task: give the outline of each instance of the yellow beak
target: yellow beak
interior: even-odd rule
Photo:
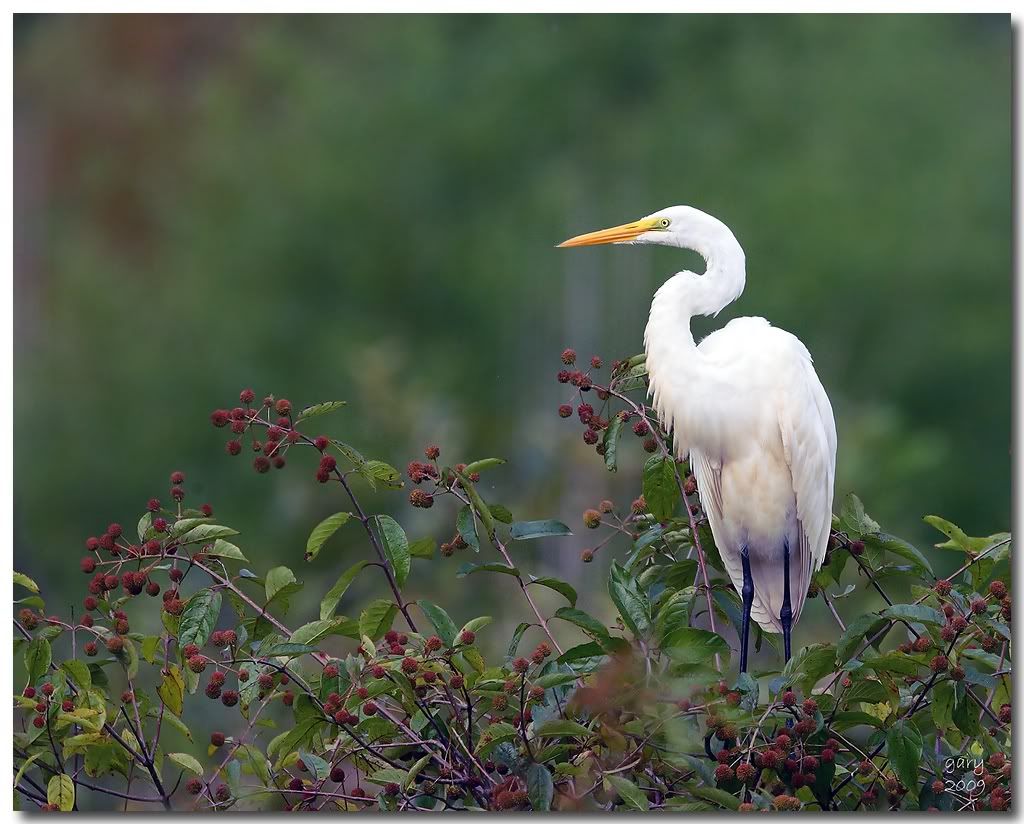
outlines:
[[[627,242],[633,240],[645,232],[660,228],[660,220],[656,218],[645,218],[637,221],[573,237],[559,244],[557,248],[585,246],[603,244]]]

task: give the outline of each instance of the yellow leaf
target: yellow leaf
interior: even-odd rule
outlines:
[[[875,704],[864,703],[860,704],[866,713],[883,721],[892,713],[892,709],[888,701]]]
[[[158,694],[174,714],[180,716],[183,708],[183,701],[185,685],[178,666],[171,664],[168,673],[164,676],[161,684],[158,688]]]
[[[75,801],[75,786],[70,776],[62,773],[51,777],[47,787],[47,800],[49,804],[55,805],[63,812],[69,812],[73,809]]]

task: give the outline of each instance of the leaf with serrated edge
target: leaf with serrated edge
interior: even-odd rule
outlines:
[[[177,752],[167,754],[167,758],[174,763],[179,766],[198,775],[202,775],[204,771],[202,764],[193,756],[187,753]]]
[[[451,647],[455,644],[457,630],[455,624],[445,610],[429,601],[421,599],[417,603],[433,625],[438,635],[447,646]]]
[[[386,515],[378,515],[377,519],[378,525],[383,541],[383,549],[393,570],[396,582],[399,587],[403,586],[411,569],[411,560],[408,539],[402,527],[392,518]]]
[[[543,764],[533,763],[527,770],[526,782],[528,795],[532,808],[536,811],[545,812],[549,811],[553,797],[554,789],[553,782],[549,771]]]
[[[363,559],[347,569],[322,599],[320,606],[320,617],[323,621],[332,615],[341,599],[360,571],[370,563]]]
[[[179,627],[179,642],[182,647],[193,643],[202,648],[207,642],[217,622],[220,613],[222,598],[220,590],[204,589],[195,593],[186,604],[181,616]]]
[[[528,584],[534,584],[548,588],[557,592],[567,599],[572,607],[576,606],[578,596],[576,591],[569,583],[553,577],[542,577],[532,579]]]
[[[328,539],[352,517],[350,512],[338,512],[324,519],[314,528],[308,538],[304,556],[307,561],[315,559]]]
[[[646,795],[633,782],[621,775],[610,774],[605,776],[605,779],[624,801],[628,807],[646,813],[649,809],[649,801]]]
[[[207,555],[215,556],[248,562],[248,560],[236,545],[220,538],[218,538],[207,552]]]
[[[359,624],[360,634],[369,637],[372,641],[376,641],[389,629],[394,618],[397,613],[397,607],[393,602],[383,599],[378,599],[370,604],[360,615]]]
[[[571,536],[573,534],[569,527],[560,521],[550,519],[537,521],[517,521],[512,523],[510,533],[513,540],[526,540],[547,537]]]
[[[295,422],[298,423],[305,420],[335,411],[345,406],[347,401],[328,401],[307,407],[300,412]]]
[[[160,685],[157,690],[158,694],[176,716],[180,716],[183,708],[184,684],[179,668],[172,664],[164,676]]]
[[[55,806],[62,812],[69,812],[73,810],[75,802],[75,785],[70,775],[62,773],[52,777],[47,786],[47,802]]]

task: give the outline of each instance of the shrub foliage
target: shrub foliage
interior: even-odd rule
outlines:
[[[248,456],[259,474],[294,464],[336,493],[340,510],[315,526],[295,560],[314,560],[341,529],[365,535],[366,553],[321,598],[318,620],[290,626],[288,610],[306,592],[291,567],[251,572],[236,530],[217,521],[211,507],[186,505],[185,477],[175,472],[168,501],[151,499],[135,526],[112,525],[86,542],[84,608],[48,616],[37,584],[16,571],[15,653],[24,661],[24,682],[15,699],[15,799],[24,806],[65,811],[119,805],[157,809],[498,810],[1008,809],[1010,805],[1010,535],[970,536],[940,517],[925,518],[946,538],[927,554],[881,529],[853,495],[841,505],[824,565],[810,586],[834,620],[834,641],[801,648],[782,669],[735,675],[731,646],[741,611],[699,504],[696,484],[643,399],[646,382],[642,356],[614,363],[605,383],[599,358],[581,370],[568,349],[558,379],[572,396],[558,414],[578,420],[605,469],[616,472],[619,455],[635,441],[647,454],[637,498],[626,508],[604,500],[582,515],[596,539],[581,559],[615,553],[593,612],[616,615],[610,624],[588,611],[568,581],[530,575],[518,562],[520,544],[572,534],[559,520],[520,520],[481,492],[480,477],[502,471],[495,457],[447,465],[436,446],[406,467],[412,507],[446,506],[453,528],[443,541],[410,537],[394,518],[365,510],[360,493],[406,487],[400,471],[331,436],[315,434],[340,401],[295,410],[289,401],[242,391],[238,407],[214,411],[211,423],[230,432],[226,453]],[[477,642],[492,620],[484,615],[462,622],[433,600],[407,601],[402,593],[416,566],[438,560],[461,555],[455,577],[493,576],[495,589],[521,596],[523,616],[497,658],[485,658]],[[198,701],[220,701],[225,731],[197,729],[191,717]],[[377,577],[378,597],[356,608],[344,596],[357,577]],[[865,614],[844,614],[849,594],[868,587],[886,606]],[[534,597],[542,588],[556,592],[565,605],[546,615]],[[778,638],[756,629],[753,643],[779,651]],[[956,572],[937,579],[929,558],[942,563]]]

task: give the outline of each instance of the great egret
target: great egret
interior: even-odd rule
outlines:
[[[705,274],[680,271],[661,286],[654,296],[645,335],[646,361],[654,407],[666,430],[672,432],[678,458],[688,455],[718,550],[743,603],[740,669],[746,671],[750,616],[766,631],[783,633],[786,661],[791,657],[791,629],[803,609],[811,576],[822,564],[830,531],[837,438],[831,405],[801,340],[758,317],[737,318],[696,344],[688,324],[695,315],[715,315],[740,296],[745,284],[745,254],[732,232],[718,219],[688,206],[675,206],[627,224],[573,237],[559,246],[572,247],[600,244],[657,244],[695,250],[706,260]]]

